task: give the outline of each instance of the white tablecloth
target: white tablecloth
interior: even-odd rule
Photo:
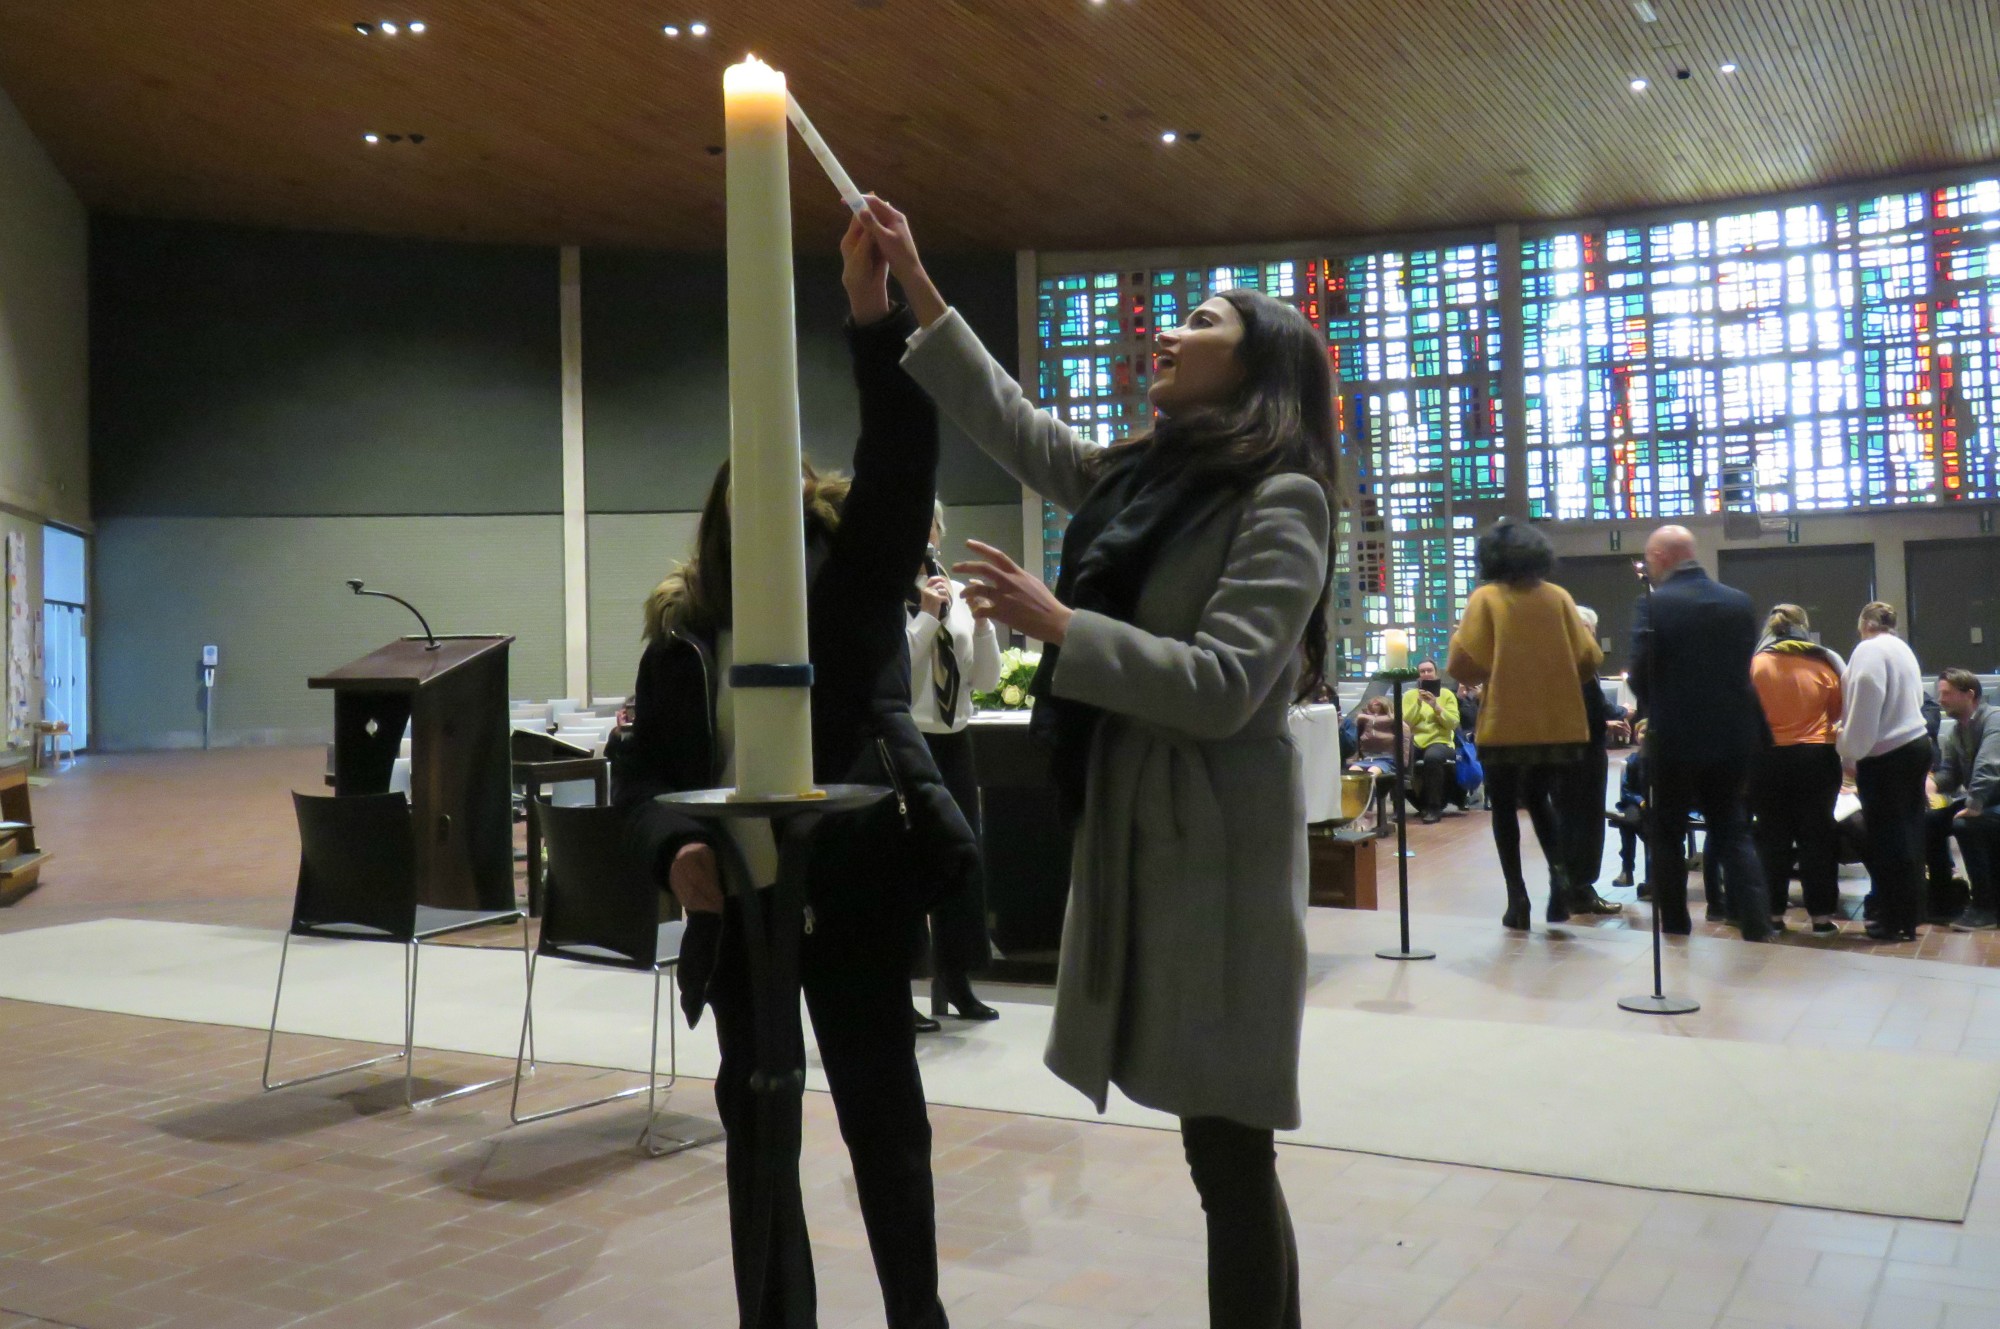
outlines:
[[[1342,766],[1339,743],[1338,708],[1328,703],[1294,708],[1289,715],[1289,729],[1302,758],[1307,824],[1330,820],[1340,816]],[[1030,718],[1027,711],[1010,712],[981,712],[970,723],[980,726],[1025,726]]]
[[[1291,734],[1301,756],[1307,824],[1336,819],[1341,813],[1340,778],[1342,771],[1339,737],[1339,710],[1330,703],[1293,708],[1289,717]]]

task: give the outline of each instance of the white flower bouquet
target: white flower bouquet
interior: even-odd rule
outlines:
[[[1033,701],[1029,688],[1041,660],[1040,652],[1025,652],[1018,648],[1010,648],[1002,652],[1000,680],[996,689],[989,692],[975,692],[974,697],[975,706],[987,710],[1020,710],[1032,707]]]

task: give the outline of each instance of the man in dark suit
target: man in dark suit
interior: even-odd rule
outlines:
[[[1746,594],[1713,581],[1696,560],[1694,536],[1681,526],[1666,526],[1650,536],[1645,551],[1646,571],[1655,590],[1639,602],[1635,618],[1630,684],[1650,715],[1647,747],[1654,785],[1654,816],[1650,849],[1655,903],[1665,932],[1684,935],[1692,931],[1687,902],[1686,829],[1690,808],[1699,808],[1707,825],[1705,860],[1717,868],[1737,926],[1748,941],[1768,938],[1772,925],[1766,885],[1748,828],[1744,794],[1750,760],[1767,739],[1768,728],[1749,676],[1760,624]]]

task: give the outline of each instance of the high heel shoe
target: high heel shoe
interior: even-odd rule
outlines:
[[[1528,931],[1531,923],[1531,904],[1525,892],[1516,893],[1510,890],[1508,898],[1508,905],[1502,919],[1503,927],[1511,930]]]
[[[913,1007],[911,1012],[914,1032],[920,1034],[936,1033],[941,1031],[941,1023],[935,1018],[925,1015],[920,1009]]]
[[[990,1021],[999,1019],[999,1012],[979,1001],[972,992],[969,982],[962,974],[952,979],[933,978],[931,990],[931,1009],[933,1017],[955,1016],[968,1021]]]

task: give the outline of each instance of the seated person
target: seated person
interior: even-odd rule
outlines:
[[[1378,792],[1375,802],[1376,818],[1373,830],[1378,834],[1387,834],[1392,820],[1390,809],[1393,802],[1393,790],[1382,792],[1383,782],[1392,780],[1402,755],[1402,726],[1396,721],[1389,697],[1378,695],[1365,703],[1353,718],[1358,751],[1348,765],[1348,770],[1372,772],[1376,776]]]
[[[1417,688],[1404,692],[1402,717],[1411,735],[1413,793],[1424,824],[1434,824],[1440,820],[1445,802],[1456,784],[1454,736],[1459,726],[1457,696],[1445,690],[1435,660],[1424,660],[1419,664]]]
[[[1484,684],[1459,683],[1456,689],[1459,714],[1459,729],[1462,736],[1468,740],[1472,739],[1476,731],[1477,720],[1483,700]]]
[[[1937,891],[1939,859],[1945,859],[1946,887],[1949,883],[1949,865],[1941,841],[1946,835],[1958,841],[1970,888],[1970,902],[1951,926],[1957,932],[2000,928],[2000,891],[1996,891],[1994,854],[2000,847],[2000,767],[2000,724],[1993,706],[1984,702],[1981,681],[1966,669],[1947,669],[1938,677],[1937,700],[1946,720],[1939,732],[1939,764],[1931,782],[1932,792],[1945,798],[1944,806],[1926,814],[1932,890]]]
[[[1376,696],[1363,705],[1355,717],[1358,752],[1348,769],[1356,770],[1367,769],[1381,775],[1394,775],[1401,757],[1402,727],[1396,720],[1388,696]]]
[[[1642,748],[1638,748],[1627,758],[1622,772],[1618,797],[1613,813],[1620,836],[1621,871],[1613,880],[1613,886],[1628,887],[1634,885],[1634,872],[1638,845],[1643,833],[1647,800],[1647,762]],[[1640,721],[1634,742],[1643,742],[1645,724]]]

